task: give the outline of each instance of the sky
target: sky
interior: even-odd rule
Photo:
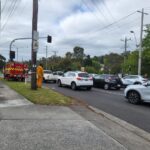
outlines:
[[[111,53],[124,53],[124,41],[125,37],[132,40],[128,40],[128,46],[127,50],[133,51],[136,47],[136,44],[134,34],[129,32],[133,30],[137,39],[137,43],[139,43],[140,34],[141,14],[136,11],[141,11],[144,7],[144,11],[149,14],[149,15],[144,15],[144,29],[146,24],[150,24],[150,8],[150,4],[149,0],[82,0],[38,0],[39,7],[38,14],[38,31],[40,37],[46,37],[51,34],[52,38],[52,43],[47,43],[47,39],[39,39],[39,48],[37,54],[37,58],[39,59],[46,56],[46,45],[48,48],[48,57],[54,55],[54,50],[58,56],[65,56],[66,52],[73,52],[73,47],[78,46],[83,47],[85,55],[99,56]],[[1,21],[0,44],[0,53],[8,59],[9,57],[9,46],[11,41],[16,38],[31,37],[32,29],[32,0],[1,0],[2,9],[1,10]],[[18,41],[14,41],[12,49],[17,52],[18,48],[18,59],[19,61],[31,59],[31,40],[22,40]],[[17,59],[17,53],[16,55],[16,61]]]

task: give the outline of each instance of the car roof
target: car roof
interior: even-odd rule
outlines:
[[[66,73],[72,72],[73,73],[86,73],[88,72],[76,71],[69,71],[67,72]]]

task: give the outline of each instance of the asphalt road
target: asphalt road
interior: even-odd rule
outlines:
[[[57,84],[49,83],[43,85],[46,86],[52,89],[64,94],[64,95],[72,97],[76,99],[81,100],[89,104],[90,105],[95,107],[106,112],[107,113],[111,114],[134,125],[148,132],[150,132],[150,104],[146,103],[139,105],[134,105],[127,102],[123,95],[123,90],[118,90],[120,91],[114,90],[112,90],[106,91],[102,89],[94,88],[90,91],[84,90],[80,90],[74,91],[69,88],[65,87],[58,87]]]

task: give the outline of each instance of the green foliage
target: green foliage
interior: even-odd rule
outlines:
[[[122,67],[124,67],[124,71],[126,71],[123,73],[130,74],[137,74],[138,69],[137,71],[138,67],[138,51],[134,51],[130,53],[131,54],[127,56],[129,57],[127,57],[125,62],[125,66]]]
[[[83,61],[83,65],[86,66],[92,66],[92,58],[91,60],[90,55],[87,55],[85,59]]]
[[[21,82],[17,82],[3,81],[3,82],[16,91],[20,94],[22,95],[30,101],[35,104],[48,105],[68,105],[72,104],[73,101],[69,98],[65,96],[63,96],[63,95],[53,91],[53,90],[47,88],[43,88],[35,90],[36,91],[31,90],[31,88],[29,84],[25,84]]]
[[[146,28],[145,32],[146,34],[143,40],[143,43],[142,44],[144,49],[150,49],[150,25],[147,25]]]
[[[105,55],[104,58],[104,66],[105,64],[104,71],[106,73],[110,73],[114,74],[122,72],[121,64],[123,63],[123,57],[121,55],[114,53],[110,53],[109,55]]]
[[[86,68],[85,66],[85,71],[89,73],[98,73],[96,69],[95,68],[91,66],[87,66]]]
[[[5,65],[6,58],[4,56],[0,55],[0,70],[2,70]]]
[[[73,52],[74,58],[79,59],[81,59],[82,60],[84,56],[84,48],[77,46],[76,47],[75,46],[73,50],[74,54]]]

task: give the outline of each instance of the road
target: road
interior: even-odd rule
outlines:
[[[123,95],[123,90],[118,91],[114,90],[104,91],[106,90],[95,88],[94,87],[91,91],[81,90],[74,91],[69,88],[65,87],[58,87],[57,84],[49,83],[43,85],[61,93],[67,96],[73,97],[73,98],[84,101],[84,102],[88,103],[88,104],[115,116],[132,124],[148,132],[150,132],[150,104],[146,103],[141,105],[134,105],[127,102]]]

